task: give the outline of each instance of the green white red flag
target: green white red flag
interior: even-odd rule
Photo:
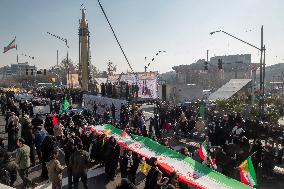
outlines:
[[[97,135],[106,134],[106,138],[113,136],[117,141],[118,145],[131,151],[135,153],[148,160],[152,157],[157,158],[157,164],[161,169],[169,174],[174,171],[177,173],[179,181],[189,185],[195,188],[202,189],[252,189],[252,187],[244,184],[234,179],[228,177],[192,159],[181,154],[146,137],[140,136],[133,134],[131,136],[127,134],[125,137],[122,137],[123,130],[116,128],[111,125],[107,124],[105,125],[101,125],[95,126],[95,131]],[[150,168],[146,165],[146,168],[144,165],[142,172],[146,171]]]
[[[201,159],[204,160],[207,158],[210,162],[210,163],[214,169],[217,169],[217,167],[215,159],[212,159],[210,153],[207,149],[208,149],[206,142],[203,142],[200,147],[198,152]]]
[[[10,50],[14,48],[18,49],[17,48],[16,41],[15,43],[16,38],[11,42],[10,43],[8,46],[4,47],[4,52],[2,53],[5,53]]]
[[[242,182],[247,185],[252,186],[256,186],[257,184],[256,174],[255,172],[251,158],[251,156],[249,157],[243,162],[241,164],[239,167],[240,174],[241,178],[241,182]]]

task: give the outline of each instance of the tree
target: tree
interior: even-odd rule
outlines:
[[[65,58],[61,61],[60,65],[61,69],[66,70],[66,72],[69,68],[69,71],[73,72],[74,70],[75,72],[75,66],[72,60],[72,59],[69,58],[67,62],[67,58]]]

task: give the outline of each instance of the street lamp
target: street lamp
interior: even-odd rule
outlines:
[[[159,51],[156,53],[155,52],[155,57],[153,56],[151,60],[151,62],[150,62],[146,65],[144,67],[146,73],[147,71],[147,70],[149,67],[151,63],[152,62],[156,59],[154,58],[157,57],[160,53],[164,52],[162,53],[166,53],[165,49],[164,51],[161,50]],[[147,60],[147,57],[145,57],[145,64]]]
[[[67,72],[67,81],[69,81],[69,89],[70,87],[70,78],[69,80],[70,72],[69,62],[68,51],[69,47],[67,39],[51,33],[49,32],[46,33],[64,42],[67,48],[67,52],[66,61],[67,61],[66,68],[64,69],[68,69],[64,72]],[[58,54],[57,55],[58,57]]]
[[[265,53],[266,49],[264,44],[263,46],[263,25],[261,28],[261,46],[260,48],[235,36],[229,33],[222,30],[219,30],[211,32],[210,31],[210,35],[214,35],[213,34],[222,32],[223,33],[240,41],[252,47],[253,47],[261,52],[260,63],[260,91],[261,93],[259,103],[259,115],[261,119],[262,117],[263,106],[264,98],[264,88],[265,70]]]

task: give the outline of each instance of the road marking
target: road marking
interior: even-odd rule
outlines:
[[[93,169],[93,168],[88,170],[87,175],[88,180],[90,178],[91,178],[101,175],[105,173],[105,167],[99,167],[101,168],[97,168]],[[52,186],[50,181],[45,181],[41,183],[40,182],[39,186],[36,187],[36,189],[52,189]],[[63,178],[62,183],[62,187],[68,185],[68,177],[64,177],[66,178]]]

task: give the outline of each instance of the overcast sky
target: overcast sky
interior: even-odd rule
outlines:
[[[103,6],[132,66],[135,71],[142,71],[145,65],[145,56],[152,57],[158,50],[166,50],[167,52],[158,56],[148,69],[163,72],[170,71],[173,66],[183,64],[190,64],[199,59],[206,58],[206,50],[209,49],[209,56],[251,53],[253,62],[259,62],[260,54],[257,50],[221,33],[210,36],[211,31],[222,29],[260,47],[260,27],[264,25],[264,40],[267,50],[267,65],[284,62],[284,10],[284,0],[204,0],[200,1],[192,0],[101,0]],[[0,46],[1,50],[0,57],[0,66],[8,65],[16,62],[16,55],[23,53],[36,57],[30,62],[38,67],[47,68],[56,64],[56,50],[59,49],[59,60],[63,59],[66,55],[67,50],[63,42],[45,33],[50,32],[68,39],[70,45],[69,56],[74,62],[78,62],[78,34],[79,18],[81,17],[80,6],[83,2],[87,10],[87,18],[89,23],[91,47],[92,63],[101,70],[106,70],[106,63],[110,60],[117,65],[119,71],[125,71],[129,68],[111,32],[96,0],[4,0],[0,0]],[[17,35],[18,50],[13,49],[3,54],[3,47],[9,43]],[[29,61],[27,57],[19,56],[20,62]]]

